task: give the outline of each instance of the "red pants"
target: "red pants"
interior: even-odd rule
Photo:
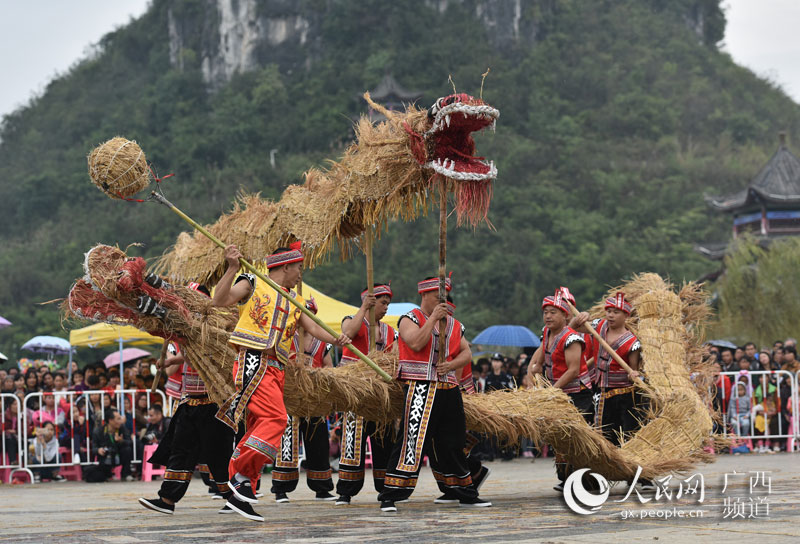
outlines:
[[[235,448],[229,464],[229,475],[231,479],[237,472],[250,478],[255,490],[255,482],[259,479],[264,465],[278,455],[281,438],[287,424],[287,414],[283,400],[284,372],[268,365],[263,376],[247,402],[246,432]],[[234,368],[234,376],[237,371],[238,363]],[[260,364],[266,364],[265,360]]]

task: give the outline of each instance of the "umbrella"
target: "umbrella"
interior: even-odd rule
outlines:
[[[0,316],[0,329],[10,326],[12,323],[6,319],[4,317]]]
[[[4,354],[0,353],[0,360],[5,361],[9,360],[8,359]]]
[[[37,353],[60,354],[66,354],[70,353],[72,349],[69,342],[65,339],[52,336],[36,336],[26,342],[22,347],[23,349]]]
[[[120,351],[116,351],[104,358],[104,363],[107,369],[108,368],[119,365],[121,357],[122,363],[127,363],[146,357],[152,357],[151,353],[138,348],[126,348]]]
[[[515,325],[495,325],[484,330],[480,333],[472,340],[472,344],[502,346],[531,347],[539,347],[541,343],[539,338],[527,327]]]
[[[723,349],[730,349],[735,351],[739,347],[729,341],[725,340],[711,340],[706,342],[707,344]]]

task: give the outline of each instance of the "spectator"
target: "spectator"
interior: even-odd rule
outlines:
[[[130,395],[123,395],[123,413],[125,420],[125,426],[132,436],[140,431],[141,427],[137,426],[135,422],[134,412],[132,408],[132,400]]]
[[[757,433],[763,435],[774,435],[779,434],[778,412],[780,409],[780,401],[776,384],[770,381],[768,375],[762,375],[756,388],[753,394],[755,401],[754,413],[757,413],[754,425]],[[757,445],[759,453],[771,453],[773,450],[773,440],[766,438],[758,441]],[[780,448],[776,440],[774,446],[774,451],[779,451]]]
[[[85,374],[82,370],[78,370],[73,373],[72,378],[72,384],[70,390],[78,392],[82,392],[88,390],[88,386],[84,382]]]
[[[97,375],[94,366],[88,364],[84,370],[84,380],[88,385],[88,381],[89,377]]]
[[[96,389],[102,390],[106,390],[108,385],[108,379],[105,373],[97,373],[96,376],[98,380]],[[93,390],[96,387],[92,387]]]
[[[770,351],[762,350],[758,355],[758,365],[760,366],[760,370],[775,370],[771,356]]]
[[[784,348],[782,347],[778,347],[773,350],[773,359],[777,365],[782,366],[784,361]]]
[[[744,350],[741,348],[736,348],[735,352],[734,353],[734,360],[736,363],[738,368],[740,367],[739,363],[744,356]]]
[[[136,390],[143,390],[145,387],[145,383],[144,376],[140,374],[136,374],[133,379],[133,382]]]
[[[25,378],[23,374],[18,374],[14,376],[14,392],[17,393],[22,392],[24,395],[25,389]]]
[[[16,463],[19,444],[18,413],[18,403],[12,398],[4,398],[3,403],[4,409],[2,425],[2,434],[5,451],[11,464]]]
[[[14,378],[7,375],[4,379],[3,377],[1,392],[4,393],[12,393],[15,391]]]
[[[132,443],[130,435],[125,428],[123,416],[115,409],[109,408],[106,412],[105,424],[96,428],[92,434],[92,457],[96,457],[98,462],[97,466],[90,465],[85,472],[87,482],[100,482],[108,480],[111,476],[113,469],[117,466],[121,466],[121,477],[126,481],[132,481],[130,462],[132,458]]]
[[[752,369],[750,360],[745,357],[741,357],[738,362],[738,367],[740,371],[746,371],[749,373]]]
[[[513,382],[515,388],[520,381],[519,377],[520,375],[520,367],[517,362],[512,360],[508,366],[508,373],[511,378]]]
[[[723,419],[731,397],[731,382],[729,378],[721,373],[721,366],[718,361],[712,364],[713,374],[715,378],[716,390],[713,402],[714,409],[723,415]]]
[[[796,349],[793,345],[788,347],[784,348],[784,352],[783,363],[781,368],[790,372],[797,373],[800,368],[800,362],[798,362]]]
[[[143,458],[143,452],[144,446],[149,445],[158,444],[165,434],[169,426],[169,418],[163,417],[163,410],[161,404],[152,404],[148,412],[148,426],[140,431],[141,440],[137,442],[137,446],[138,458]]]
[[[111,371],[108,376],[108,381],[106,385],[102,389],[110,393],[114,393],[119,387],[120,383],[119,372]]]
[[[796,350],[797,348],[797,340],[793,338],[787,338],[783,343],[783,347],[786,348],[790,346],[795,348]]]
[[[35,438],[31,448],[33,456],[32,464],[36,465],[57,463],[58,459],[58,450],[59,446],[55,430],[55,426],[51,421],[47,421],[42,426],[35,429]],[[34,471],[41,481],[65,481],[66,479],[58,473],[58,469],[53,467],[42,467],[37,470],[34,466]]]
[[[757,349],[756,345],[753,342],[749,342],[744,345],[744,354],[752,363],[756,361],[756,357]]]
[[[495,353],[492,357],[491,362],[492,372],[486,377],[485,390],[487,393],[495,390],[506,390],[513,389],[515,385],[510,375],[504,371],[504,364],[502,356],[499,353]]]
[[[54,386],[54,379],[53,375],[50,371],[46,371],[41,377],[39,382],[42,389],[53,390]]]
[[[26,371],[25,378],[25,394],[27,394],[39,392],[39,381],[38,376],[35,370],[31,368]],[[39,401],[38,397],[31,397],[26,404],[26,408],[33,410],[39,409]]]
[[[724,348],[720,351],[722,371],[727,372],[739,372],[739,366],[735,362],[733,353],[730,349]]]
[[[728,420],[735,434],[741,436],[751,435],[750,423],[751,409],[751,398],[744,383],[738,383],[736,395],[731,397],[728,406]]]
[[[779,348],[783,348],[784,346],[783,342],[779,340],[776,340],[773,344],[773,351],[774,351]]]
[[[136,406],[134,415],[135,421],[135,425],[137,429],[145,429],[148,424],[148,398],[147,394],[139,394],[136,399]]]
[[[8,374],[6,370],[4,369],[0,369],[0,383],[2,383],[5,379]]]
[[[53,377],[53,392],[67,392],[67,380],[65,375],[61,372],[57,372]]]
[[[36,410],[31,414],[30,423],[31,427],[43,427],[46,422],[52,423],[56,426],[60,427],[64,425],[65,416],[63,411],[57,406],[55,396],[49,391],[43,391],[43,401],[40,409]]]

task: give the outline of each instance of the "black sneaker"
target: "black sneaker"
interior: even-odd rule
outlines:
[[[396,513],[397,511],[394,501],[390,500],[382,500],[380,508],[382,512],[391,513]]]
[[[55,482],[63,482],[67,481],[66,477],[63,476],[59,474],[57,474],[53,476],[52,480]]]
[[[322,501],[332,501],[336,500],[336,497],[330,493],[325,491],[321,491],[316,493],[315,500]]]
[[[235,479],[228,482],[228,486],[231,490],[236,498],[241,501],[253,504],[258,503],[258,499],[254,496],[251,484],[249,480],[242,481],[236,481]]]
[[[276,503],[289,503],[290,501],[288,497],[287,493],[276,493],[275,495],[275,499]]]
[[[350,505],[351,501],[351,497],[346,495],[340,495],[336,500],[335,505]]]
[[[477,491],[479,491],[481,487],[485,482],[491,472],[490,468],[482,465],[479,472],[476,476],[472,478],[472,487]]]
[[[218,512],[218,514],[229,514],[236,513],[226,503]]]
[[[464,507],[478,508],[483,507],[491,507],[492,503],[486,500],[477,497],[469,499],[461,499],[459,502],[459,506]]]
[[[257,499],[262,497],[265,495],[260,491],[261,485],[261,480],[259,476],[256,487],[254,495]]]
[[[165,503],[160,497],[155,499],[151,499],[139,498],[138,501],[144,507],[157,512],[170,515],[174,514],[174,505],[169,504]]]
[[[564,488],[564,482],[560,482],[554,486],[553,485],[553,489],[559,492],[563,492]]]
[[[454,504],[459,502],[458,498],[446,493],[439,497],[434,500],[434,504]]]
[[[255,512],[250,503],[238,500],[234,495],[226,501],[226,506],[235,512],[248,519],[259,522],[264,522],[264,517]]]

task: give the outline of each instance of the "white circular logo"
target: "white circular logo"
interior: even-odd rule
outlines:
[[[573,512],[584,515],[588,515],[597,512],[606,501],[610,492],[610,487],[608,482],[602,475],[595,473],[589,473],[596,480],[599,486],[599,494],[595,494],[588,491],[583,487],[582,480],[582,476],[590,469],[584,468],[571,473],[565,482],[563,492],[565,501],[568,506]]]

